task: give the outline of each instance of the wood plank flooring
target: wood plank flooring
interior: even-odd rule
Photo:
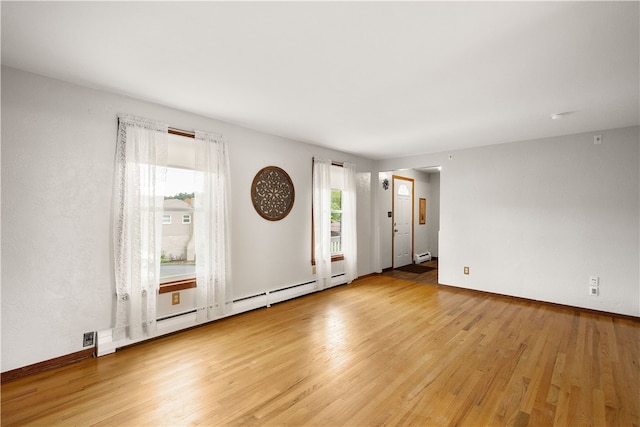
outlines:
[[[342,286],[216,322],[196,329],[128,348],[101,358],[88,360],[2,385],[2,426],[25,425],[140,426],[149,425],[276,425],[317,426],[358,425],[579,426],[583,425],[640,426],[640,322],[624,318],[377,275]]]

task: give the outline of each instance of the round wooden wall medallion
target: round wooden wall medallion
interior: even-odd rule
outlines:
[[[259,215],[268,220],[273,221],[281,220],[287,216],[293,207],[295,195],[294,186],[292,181],[288,174],[281,168],[274,166],[267,166],[259,171],[254,178],[251,189],[251,196],[254,207]]]

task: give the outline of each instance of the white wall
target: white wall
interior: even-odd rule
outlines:
[[[359,175],[358,229],[359,275],[371,273],[370,235],[372,227],[368,180],[374,162],[350,155],[258,132],[166,107],[110,93],[85,88],[9,68],[2,67],[2,372],[82,350],[82,332],[111,328],[114,293],[111,247],[111,220],[117,113],[127,113],[162,121],[180,129],[200,129],[224,134],[229,144],[232,187],[232,275],[235,298],[314,280],[311,267],[311,159],[315,155],[356,164]],[[255,174],[266,165],[277,165],[289,173],[295,185],[295,205],[283,221],[266,221],[256,213],[250,200],[250,186]]]
[[[419,219],[419,199],[421,198],[428,199],[430,194],[430,184],[429,175],[423,172],[413,171],[416,172],[414,180],[414,211],[413,215],[414,221],[414,254],[419,253],[423,253],[429,250],[428,233],[428,229],[426,224],[420,224]]]
[[[392,204],[393,184],[392,177],[393,173],[389,172],[380,172],[379,175],[377,191],[378,214],[379,238],[379,265],[381,269],[391,268],[393,263],[392,254],[392,218],[387,214],[392,211]],[[388,189],[384,191],[382,184],[384,179],[388,179]]]
[[[439,281],[444,284],[635,316],[640,316],[640,154],[639,127],[598,131],[604,137],[601,145],[593,145],[593,133],[589,133],[455,151],[451,160],[443,153],[380,161],[381,171],[441,164]],[[589,277],[600,276],[600,297],[588,296]],[[470,266],[470,275],[463,275],[463,266]]]
[[[440,225],[440,173],[429,174],[429,192],[427,200],[427,221],[428,247],[433,257],[438,257],[438,244]]]

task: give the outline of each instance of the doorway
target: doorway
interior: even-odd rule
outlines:
[[[393,175],[393,202],[392,206],[393,218],[393,246],[392,250],[393,262],[393,268],[398,268],[412,263],[413,255],[413,248],[414,220],[413,216],[414,208],[414,179]]]
[[[440,166],[435,166],[378,172],[379,181],[377,205],[380,213],[378,225],[379,234],[379,262],[380,270],[388,274],[397,273],[422,279],[421,275],[411,272],[416,255],[421,255],[419,264],[435,268],[430,273],[424,276],[425,283],[437,284],[439,244],[440,216]],[[409,212],[413,211],[413,225],[412,236],[406,238],[405,242],[411,242],[409,248],[405,252],[404,263],[410,264],[401,267],[404,271],[398,269],[394,270],[396,261],[394,243],[396,232],[397,219],[401,216],[399,210],[400,206],[394,199],[399,183],[405,183],[412,180],[413,202],[409,206]],[[426,205],[426,216],[420,214],[420,198]],[[432,261],[424,262],[424,254],[430,254]],[[400,178],[400,181],[396,181],[394,186],[394,178]]]

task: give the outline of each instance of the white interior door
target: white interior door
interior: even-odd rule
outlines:
[[[394,198],[393,219],[393,268],[397,268],[412,263],[413,253],[413,180],[394,177],[393,180]]]

